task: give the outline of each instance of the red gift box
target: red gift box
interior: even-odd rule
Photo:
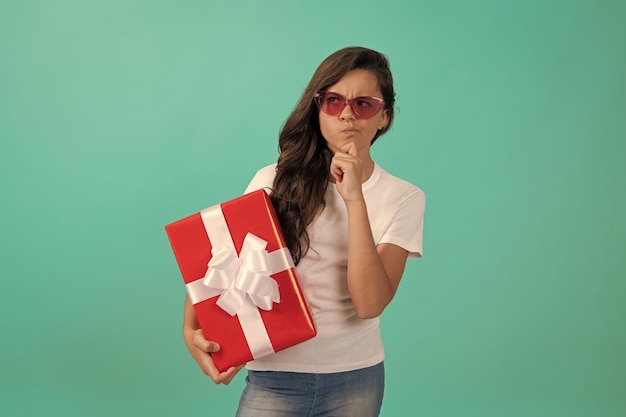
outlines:
[[[229,368],[278,351],[314,337],[316,332],[312,318],[301,290],[291,256],[286,246],[272,203],[264,190],[258,190],[204,210],[170,224],[165,227],[191,301],[206,339],[218,342],[221,346],[220,351],[211,354],[217,368],[222,372]]]

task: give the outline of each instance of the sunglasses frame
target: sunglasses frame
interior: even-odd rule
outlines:
[[[385,102],[382,98],[370,96],[362,96],[351,99],[349,99],[337,93],[324,91],[319,91],[314,96],[314,100],[318,108],[323,112],[330,115],[335,115],[339,114],[344,110],[346,106],[350,106],[351,109],[355,116],[360,119],[368,119],[374,116],[383,108],[384,108]],[[343,104],[340,110],[334,113],[331,113],[324,110],[322,105],[321,100],[326,93],[332,94],[335,96],[339,97],[343,100]],[[368,99],[373,100],[378,103],[374,112],[370,116],[366,117],[360,116],[358,110],[352,105],[356,102],[363,99]]]

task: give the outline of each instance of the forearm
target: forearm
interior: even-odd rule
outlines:
[[[227,371],[220,373],[214,364],[210,354],[220,350],[219,344],[205,339],[200,328],[195,310],[188,297],[186,297],[184,309],[183,332],[183,337],[186,345],[191,355],[198,364],[204,374],[208,375],[217,384],[229,384],[243,365],[229,368]]]
[[[192,344],[195,331],[200,328],[200,326],[196,314],[195,310],[188,297],[185,297],[184,313],[183,326],[183,336],[184,340],[188,347]]]
[[[366,204],[363,200],[346,203],[348,214],[348,258],[347,277],[348,287],[357,315],[361,318],[371,318],[379,316],[392,299],[395,293],[395,288],[384,266],[374,241],[368,216]]]

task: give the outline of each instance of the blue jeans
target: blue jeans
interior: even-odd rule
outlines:
[[[236,417],[328,417],[332,416],[345,417],[375,417],[379,416],[383,398],[384,386],[384,367],[382,363],[368,368],[345,372],[322,374],[264,371],[248,371],[245,388],[242,394]]]

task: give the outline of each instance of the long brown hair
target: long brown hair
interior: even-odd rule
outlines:
[[[324,197],[328,183],[330,163],[333,155],[320,131],[319,122],[319,112],[314,102],[314,94],[337,83],[345,74],[352,70],[359,69],[367,70],[376,76],[379,88],[385,102],[384,110],[388,112],[388,122],[384,128],[378,131],[372,140],[372,144],[380,136],[389,130],[394,118],[395,95],[392,76],[387,58],[382,54],[373,50],[361,47],[348,47],[331,54],[319,65],[296,105],[280,131],[279,140],[279,155],[271,198],[275,208],[288,247],[296,264],[303,258],[310,246],[310,240],[306,229],[326,203]]]

